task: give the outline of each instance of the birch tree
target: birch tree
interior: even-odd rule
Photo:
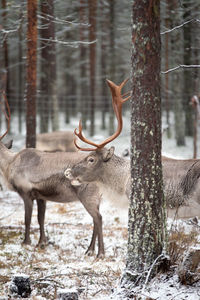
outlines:
[[[147,281],[155,275],[157,271],[158,264],[163,256],[163,251],[165,243],[165,215],[162,176],[161,157],[161,106],[160,83],[160,52],[161,48],[160,37],[160,0],[134,0],[132,8],[132,87],[133,94],[132,97],[131,120],[131,169],[132,191],[130,197],[129,217],[128,228],[128,246],[126,267],[122,281],[122,285],[130,296],[131,287]]]

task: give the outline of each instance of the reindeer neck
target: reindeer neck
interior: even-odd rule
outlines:
[[[115,155],[113,155],[112,159],[107,162],[106,170],[106,176],[102,176],[101,180],[103,184],[113,188],[113,189],[118,190],[124,192],[124,188],[125,188],[130,176],[130,161]]]

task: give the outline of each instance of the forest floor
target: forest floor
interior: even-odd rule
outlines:
[[[36,247],[39,234],[38,230],[36,205],[35,204],[33,215],[31,235],[32,242],[32,246],[24,246],[21,244],[24,237],[24,213],[23,202],[16,193],[6,192],[0,192],[0,299],[17,299],[12,297],[7,298],[12,277],[13,275],[24,274],[30,276],[32,291],[31,295],[28,299],[56,299],[59,291],[63,289],[72,289],[78,291],[80,300],[101,299],[117,299],[116,293],[120,278],[123,272],[125,266],[127,235],[127,209],[123,208],[114,208],[112,204],[104,200],[101,206],[101,211],[103,218],[103,228],[105,248],[106,254],[104,259],[97,260],[95,256],[88,257],[84,254],[89,244],[92,233],[92,220],[80,203],[59,204],[50,202],[47,203],[47,209],[45,227],[46,233],[49,239],[49,244],[43,249]],[[197,283],[192,286],[187,286],[181,285],[175,272],[170,271],[166,274],[159,274],[145,289],[142,293],[152,299],[169,300],[196,300],[200,299],[200,284]],[[182,230],[189,235],[191,232],[195,232],[199,242],[200,221],[195,225],[188,221],[181,221],[176,224],[176,230]]]

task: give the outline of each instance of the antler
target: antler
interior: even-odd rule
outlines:
[[[115,139],[121,133],[122,129],[123,122],[122,119],[122,104],[128,100],[130,99],[131,95],[127,96],[129,97],[124,98],[126,95],[130,93],[130,90],[129,92],[122,95],[121,94],[122,89],[129,79],[125,79],[119,86],[107,79],[107,83],[110,88],[112,95],[112,104],[116,117],[117,117],[118,125],[116,132],[111,136],[101,143],[97,144],[89,140],[82,135],[82,125],[80,120],[79,123],[79,131],[78,133],[76,128],[74,132],[76,136],[77,136],[84,142],[95,147],[96,148],[83,148],[79,146],[78,145],[74,139],[74,143],[75,145],[79,150],[86,151],[94,151],[102,148],[107,144]]]
[[[3,138],[8,132],[10,128],[10,124],[11,116],[10,109],[7,98],[5,92],[6,91],[1,91],[1,93],[3,97],[5,104],[6,107],[5,110],[2,104],[2,110],[4,114],[7,121],[7,129],[5,133],[1,136],[0,135],[0,140],[4,139]]]

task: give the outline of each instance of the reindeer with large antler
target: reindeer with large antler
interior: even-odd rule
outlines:
[[[121,202],[123,197],[126,204],[129,196],[130,188],[130,162],[114,154],[114,146],[108,149],[104,147],[120,135],[123,126],[122,115],[122,106],[131,96],[126,97],[129,92],[123,95],[122,94],[122,89],[128,80],[126,78],[119,86],[108,80],[107,81],[112,93],[112,104],[118,123],[117,129],[115,133],[100,144],[94,143],[83,136],[81,122],[79,122],[79,131],[75,130],[75,135],[83,142],[93,146],[89,148],[80,147],[75,140],[75,144],[78,149],[84,151],[91,151],[87,157],[86,157],[72,168],[65,171],[65,176],[71,181],[72,185],[78,185],[84,182],[95,182],[99,187],[105,196],[112,197],[116,203],[119,198]]]
[[[130,95],[126,98],[121,93],[123,87],[126,82],[126,80],[118,86],[113,83],[108,81],[112,94],[113,106],[118,122],[117,132],[103,142],[99,144],[94,143],[83,136],[81,122],[79,124],[79,131],[75,130],[75,134],[79,139],[94,147],[86,148],[78,146],[76,140],[75,143],[78,149],[84,151],[92,151],[84,159],[70,168],[65,171],[65,176],[71,181],[72,185],[77,186],[84,182],[93,182],[98,186],[100,190],[108,199],[113,198],[115,203],[119,201],[127,206],[131,187],[131,183],[130,162],[114,154],[114,146],[109,149],[105,148],[105,146],[116,138],[120,133],[122,129],[122,104],[130,98]],[[180,218],[184,218],[200,216],[200,160],[188,159],[190,160],[179,160],[163,157],[162,159],[165,194],[167,202],[168,216],[172,217],[176,216]]]
[[[64,169],[71,167],[83,159],[87,155],[82,153],[73,152],[48,153],[29,148],[16,153],[11,151],[1,141],[8,131],[8,129],[0,138],[0,172],[8,189],[15,191],[20,195],[24,202],[25,212],[25,235],[24,244],[30,244],[30,228],[33,205],[33,201],[37,199],[38,213],[38,220],[40,228],[40,232],[39,245],[43,245],[46,243],[46,239],[44,229],[44,224],[46,205],[46,201],[51,201],[65,203],[75,201],[80,201],[88,212],[92,217],[94,226],[91,242],[86,252],[89,256],[94,252],[96,239],[98,237],[98,252],[97,256],[100,257],[104,255],[104,248],[102,230],[102,218],[99,209],[101,198],[99,191],[96,185],[92,183],[88,184],[81,184],[77,187],[72,186],[69,180],[66,180],[64,173]],[[9,107],[5,93],[2,94],[7,108],[8,113],[4,112],[6,118],[8,122],[8,128],[10,123],[10,112]]]

